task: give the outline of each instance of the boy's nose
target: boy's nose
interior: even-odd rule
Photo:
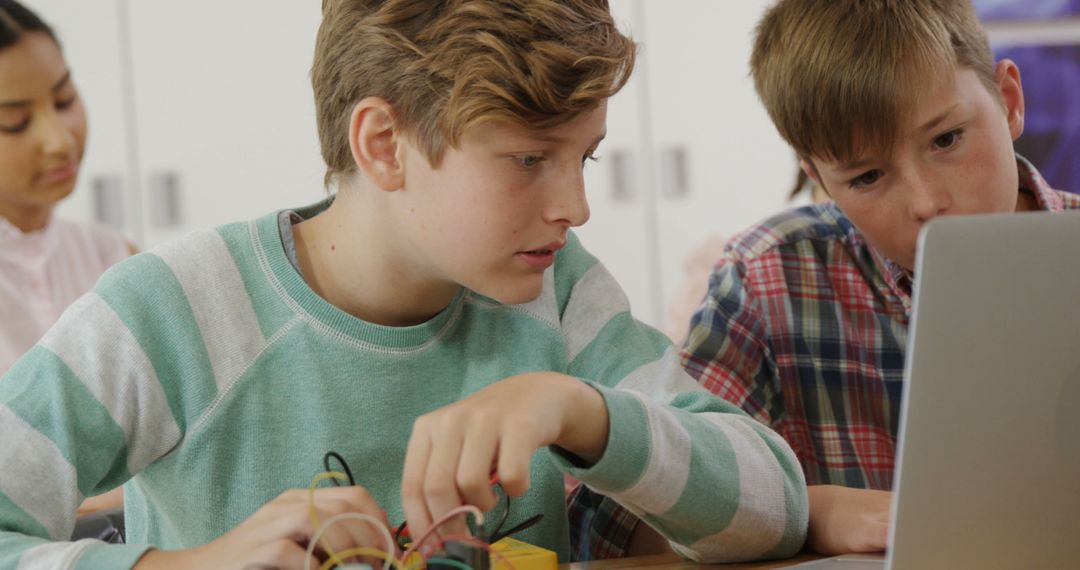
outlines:
[[[911,216],[921,222],[928,221],[945,213],[952,205],[951,195],[945,185],[941,182],[928,177],[913,177],[910,187],[911,200],[910,204]]]
[[[551,200],[547,209],[547,219],[553,223],[562,223],[570,227],[576,227],[585,224],[591,215],[585,192],[584,178],[581,170],[577,169],[572,175],[564,177],[559,188],[554,189]]]

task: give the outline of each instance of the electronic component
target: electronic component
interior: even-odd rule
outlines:
[[[513,538],[504,538],[492,545],[492,549],[499,554],[511,565],[512,569],[500,560],[499,556],[491,555],[492,570],[555,570],[559,567],[556,552],[532,545]]]
[[[460,570],[461,566],[448,564],[440,561],[447,559],[461,563],[473,570],[489,570],[491,565],[489,552],[480,546],[460,541],[447,541],[443,547],[444,551],[428,559],[427,568],[431,570]]]

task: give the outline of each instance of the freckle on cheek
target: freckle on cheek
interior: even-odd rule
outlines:
[[[332,243],[331,248],[330,246],[331,251],[335,251],[336,249],[336,245],[333,245]]]

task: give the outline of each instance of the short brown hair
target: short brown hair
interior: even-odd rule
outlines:
[[[504,120],[534,129],[552,128],[592,109],[619,90],[627,81],[634,67],[636,45],[617,30],[605,0],[323,0],[323,19],[317,38],[312,77],[321,149],[327,168],[327,184],[336,176],[355,170],[348,141],[349,122],[354,105],[365,97],[376,96],[387,100],[394,110],[396,124],[411,136],[432,164],[439,164],[447,145],[456,146],[466,129],[484,120]]]
[[[781,0],[767,12],[758,27],[751,63],[755,87],[776,127],[801,157],[850,162],[867,149],[889,153],[900,129],[927,88],[960,68],[972,69],[986,86],[993,86],[994,60],[985,34],[969,0]]]

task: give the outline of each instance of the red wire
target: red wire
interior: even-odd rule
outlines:
[[[490,476],[489,485],[494,486],[500,482],[498,474],[496,470],[492,469]],[[406,523],[398,535],[402,537],[411,537],[411,533],[409,528]],[[432,526],[438,526],[437,524]]]

